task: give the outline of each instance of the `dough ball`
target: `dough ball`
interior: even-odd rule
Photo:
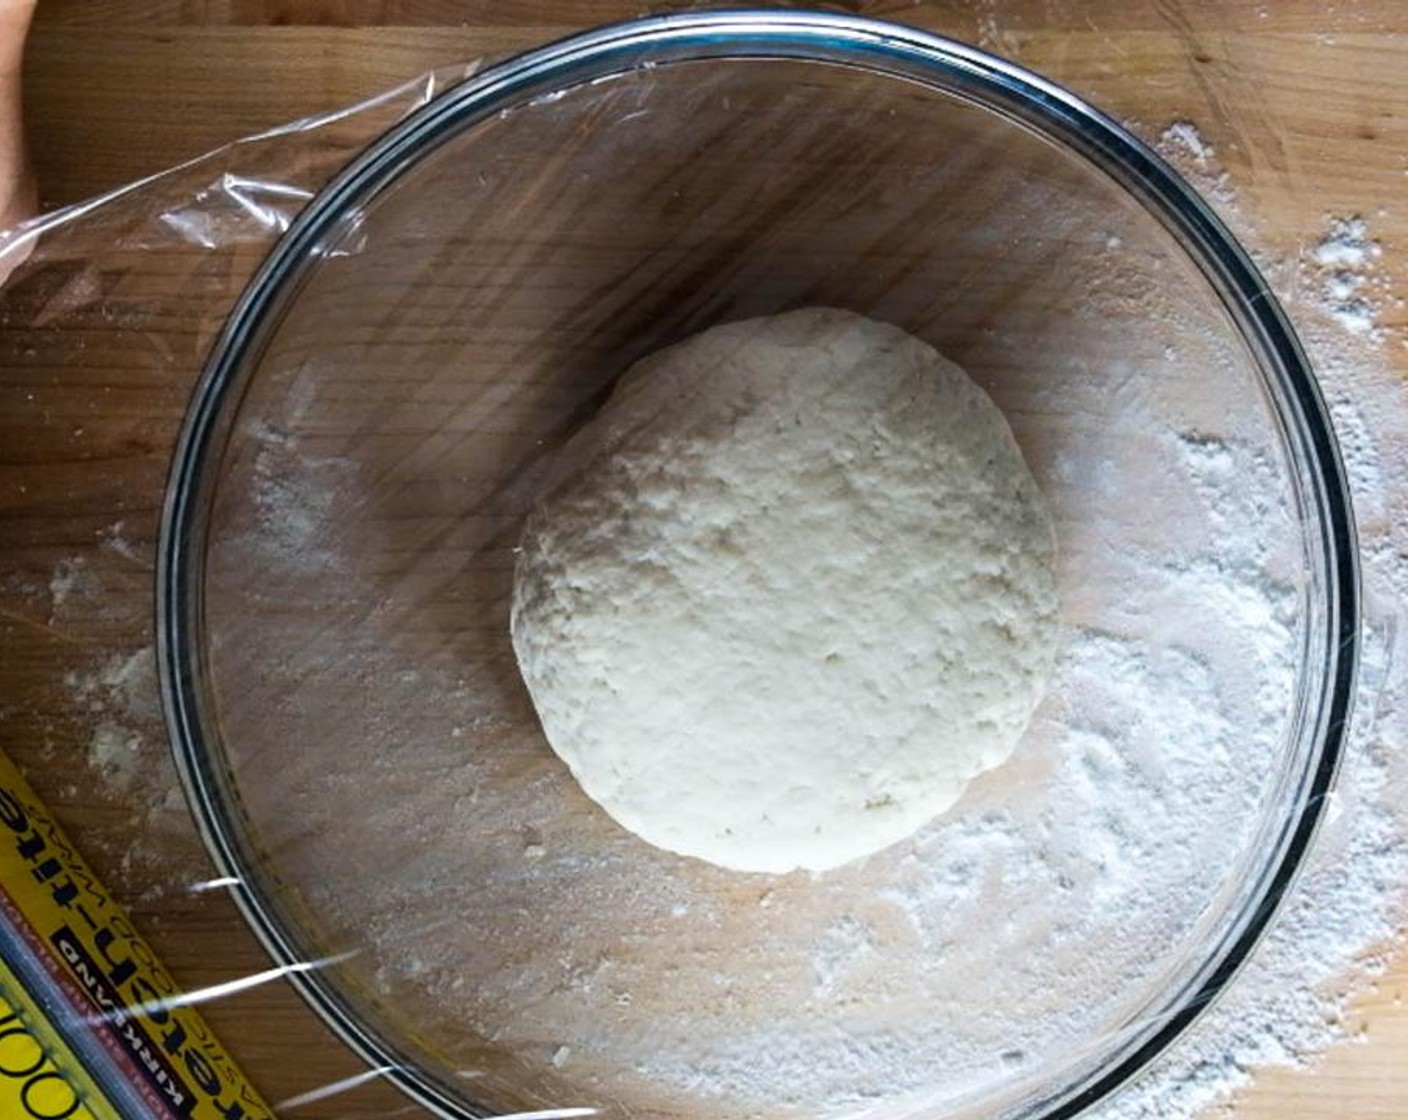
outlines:
[[[833,309],[808,309],[716,327],[640,361],[625,374],[604,407],[569,441],[523,531],[511,612],[513,646],[547,738],[589,796],[622,825],[653,845],[733,869],[760,873],[832,868],[894,844],[951,806],[976,775],[1008,758],[1042,696],[1053,658],[1053,532],[1043,500],[1000,411],[966,374],[923,342],[892,326]]]

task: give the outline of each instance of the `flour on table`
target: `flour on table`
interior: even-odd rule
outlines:
[[[1154,140],[1154,146],[1160,155],[1171,162],[1224,216],[1236,204],[1236,194],[1228,174],[1219,161],[1216,149],[1193,121],[1176,120],[1161,131]]]
[[[1324,231],[1297,260],[1260,255],[1257,262],[1295,319],[1329,405],[1355,504],[1367,603],[1365,654],[1353,728],[1336,791],[1306,865],[1263,940],[1221,1000],[1131,1086],[1091,1111],[1092,1120],[1186,1120],[1227,1102],[1266,1066],[1305,1068],[1330,1046],[1353,1037],[1350,1002],[1355,992],[1373,986],[1387,956],[1400,947],[1408,905],[1408,782],[1402,746],[1408,731],[1408,648],[1392,615],[1408,595],[1408,497],[1399,481],[1408,471],[1408,395],[1386,366],[1383,349],[1394,336],[1378,322],[1382,306],[1393,297],[1377,268],[1382,254],[1365,218],[1329,216]],[[1245,245],[1258,240],[1216,161],[1187,161],[1167,152],[1213,201]],[[1209,496],[1232,517],[1256,492],[1227,480]],[[1245,542],[1248,536],[1234,530],[1231,540]]]
[[[1370,336],[1372,341],[1383,341],[1383,335],[1377,324],[1379,302],[1386,295],[1386,279],[1379,274],[1377,266],[1382,254],[1381,246],[1369,234],[1367,221],[1361,216],[1327,218],[1328,232],[1306,252],[1308,281],[1318,297],[1321,306],[1339,325],[1351,333]]]

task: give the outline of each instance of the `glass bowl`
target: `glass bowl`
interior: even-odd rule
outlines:
[[[252,926],[315,1008],[386,1077],[444,1116],[588,1109],[619,1116],[1067,1116],[1110,1093],[1168,1045],[1228,982],[1272,914],[1309,841],[1337,763],[1358,650],[1357,567],[1346,488],[1322,400],[1289,325],[1247,256],[1194,192],[1123,128],[1052,84],[990,55],[911,29],[841,15],[781,11],[679,13],[596,30],[486,69],[390,130],[312,201],[278,244],[232,313],[195,393],[169,481],[159,573],[160,662],[173,744],[205,837]],[[912,840],[826,875],[739,876],[645,846],[587,802],[544,742],[514,663],[506,619],[518,528],[554,452],[636,358],[712,324],[808,305],[840,306],[904,326],[963,364],[1006,414],[1057,520],[1063,644],[1054,685],[1016,755]]]

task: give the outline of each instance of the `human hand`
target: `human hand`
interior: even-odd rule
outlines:
[[[24,46],[36,0],[0,0],[0,230],[6,230],[36,213],[38,207],[37,188],[25,141],[21,103],[21,83]],[[0,283],[23,257],[13,252],[0,252]]]

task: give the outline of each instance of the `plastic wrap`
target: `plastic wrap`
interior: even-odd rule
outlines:
[[[332,1051],[311,1057],[304,1084],[273,1103],[281,1114],[338,1117],[415,1111],[389,1088],[366,1090],[378,1074],[429,1071],[414,1087],[428,1104],[525,1116],[813,1115],[827,1092],[859,1111],[897,1085],[887,1118],[1018,1107],[1067,1031],[1135,1038],[1171,1013],[1150,992],[1102,993],[1104,975],[1126,965],[1116,938],[1102,956],[1075,942],[1023,972],[1024,939],[1062,938],[1031,919],[1045,891],[1113,890],[1126,954],[1159,953],[1165,983],[1199,982],[1189,943],[1242,928],[1238,875],[1288,838],[1258,821],[1301,795],[1259,713],[1310,704],[1288,652],[1298,641],[1323,658],[1312,616],[1327,590],[1295,568],[1304,529],[1276,424],[1224,308],[1169,234],[1110,182],[1097,184],[1064,153],[948,103],[939,109],[851,74],[783,62],[776,78],[664,68],[536,96],[321,232],[266,349],[232,368],[216,436],[219,469],[186,477],[208,537],[190,610],[204,631],[202,682],[224,741],[197,787],[229,794],[193,827],[158,696],[152,586],[162,499],[193,389],[240,296],[310,199],[394,124],[482,69],[476,63],[431,74],[356,106],[257,136],[7,233],[0,239],[2,388],[26,402],[3,432],[8,457],[62,464],[24,477],[4,512],[19,540],[9,587],[40,682],[8,732],[48,759],[84,752],[101,788],[77,776],[38,791],[60,811],[82,802],[71,830],[255,1082],[278,1029],[251,1039],[248,1022],[311,1015],[272,981],[311,978],[315,1009],[374,1064]],[[684,870],[605,828],[542,750],[499,626],[516,529],[551,452],[633,358],[712,323],[809,303],[840,303],[906,325],[961,359],[1007,412],[1062,525],[1069,622],[1083,634],[1146,637],[1153,661],[1092,638],[1071,655],[1070,694],[1044,716],[1014,789],[1041,788],[1043,746],[1086,782],[1200,784],[1223,829],[1187,830],[1166,867],[1151,856],[1127,884],[1101,881],[1102,853],[1045,854],[1007,921],[979,931],[991,956],[952,954],[939,911],[979,905],[968,848],[1040,849],[1006,814],[1001,782],[978,791],[965,818],[833,887]],[[1034,1004],[965,1037],[970,1049],[834,1037],[768,1005],[847,1006],[866,1024],[976,997],[975,973],[1001,1002],[1035,992]],[[1143,704],[1221,752],[1204,773],[1101,756],[1099,709],[1136,723]],[[232,886],[266,945],[163,938],[164,915],[207,908],[228,932]],[[222,813],[236,815],[259,888],[207,863]],[[1177,872],[1202,893],[1186,914],[1140,892]],[[885,955],[908,936],[953,972],[906,971]],[[1285,612],[1267,644],[1246,636],[1258,611]],[[1210,734],[1198,705],[1216,690],[1228,731]],[[1249,545],[1224,542],[1220,526],[1244,518],[1261,530]],[[1061,1001],[1092,1000],[1089,1023],[1062,1020]],[[959,1077],[909,1076],[944,1054]],[[949,140],[939,153],[925,139],[934,112]],[[1123,826],[1115,808],[1102,843],[1119,847]],[[1260,488],[1248,504],[1228,475]]]
[[[4,573],[6,590],[19,609],[5,618],[25,628],[32,645],[7,637],[8,653],[56,666],[33,709],[11,709],[7,733],[23,740],[38,720],[43,770],[62,778],[43,793],[61,811],[76,796],[87,806],[74,823],[75,844],[64,838],[24,779],[1,758],[7,843],[4,957],[5,1070],[0,1105],[18,1115],[111,1118],[271,1115],[196,1016],[176,1039],[171,1029],[197,1004],[234,1001],[233,1023],[245,1022],[239,993],[262,989],[283,974],[257,953],[162,945],[162,918],[173,906],[220,911],[222,894],[180,805],[179,785],[168,753],[156,686],[151,587],[161,488],[186,399],[212,340],[250,274],[309,198],[378,133],[478,68],[474,62],[421,76],[366,101],[248,138],[137,183],[44,216],[0,235],[0,331],[5,337],[5,387],[34,400],[33,389],[122,372],[62,414],[46,411],[8,426],[3,442],[21,471],[30,449],[70,443],[74,456],[57,488],[20,483],[6,512],[18,563]],[[365,1081],[353,1061],[314,1059],[306,1083],[310,1102]],[[84,1019],[76,975],[100,976],[91,958],[130,963],[97,998],[113,1010]],[[27,514],[61,508],[87,528],[58,541]],[[77,929],[89,962],[70,973],[53,957],[66,929]],[[156,958],[185,963],[181,996],[164,1012],[158,999],[177,989]],[[158,946],[155,957],[126,918],[123,905]],[[395,1110],[398,1097],[363,1093],[360,1099]],[[35,616],[27,608],[41,589],[50,607]],[[186,1051],[196,1052],[196,1078],[181,1066]],[[225,1091],[199,1097],[199,1086],[212,1080]],[[95,878],[83,854],[92,853],[100,870]],[[282,1105],[306,1113],[296,1094]]]

